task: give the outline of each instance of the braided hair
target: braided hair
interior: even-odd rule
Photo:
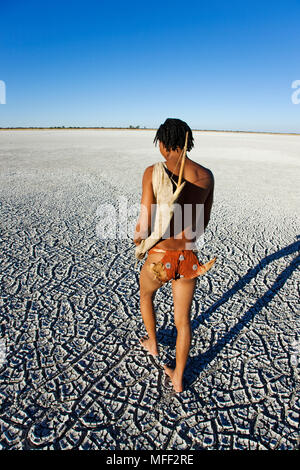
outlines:
[[[161,124],[156,133],[154,140],[155,146],[156,146],[158,140],[163,143],[168,152],[171,149],[176,151],[177,147],[183,149],[185,142],[186,132],[188,131],[187,151],[189,151],[194,147],[193,138],[192,132],[189,126],[183,121],[179,119],[171,118],[167,118],[163,124]]]

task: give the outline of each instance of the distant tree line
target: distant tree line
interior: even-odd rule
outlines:
[[[139,125],[137,126],[130,125],[129,127],[116,127],[110,126],[112,127],[96,126],[50,126],[46,127],[38,126],[29,126],[23,127],[25,126],[5,127],[0,127],[0,129],[138,129],[142,128]],[[147,129],[146,125],[145,127],[144,125],[143,129]]]

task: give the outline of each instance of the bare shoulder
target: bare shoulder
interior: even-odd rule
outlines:
[[[143,177],[143,184],[151,183],[152,181],[152,176],[154,165],[154,164],[149,166],[144,170]]]
[[[149,166],[145,169],[145,173],[146,171],[150,174],[151,174],[155,165],[156,164],[153,164]]]
[[[198,186],[209,190],[213,189],[214,185],[214,177],[213,172],[209,169],[193,161],[193,168],[195,172],[195,181],[192,183]]]

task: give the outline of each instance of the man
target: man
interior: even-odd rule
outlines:
[[[140,303],[141,313],[148,336],[140,340],[142,346],[152,355],[158,356],[155,314],[153,308],[153,300],[155,292],[165,282],[172,281],[172,286],[174,309],[174,320],[177,331],[176,350],[176,366],[174,370],[165,365],[165,373],[170,377],[175,391],[183,392],[183,375],[189,352],[191,339],[190,312],[197,277],[207,271],[214,264],[215,258],[204,266],[200,263],[192,247],[195,246],[196,237],[190,238],[191,229],[197,222],[197,206],[204,209],[204,231],[208,224],[213,201],[214,183],[214,177],[210,170],[195,162],[186,156],[184,161],[183,178],[185,185],[176,203],[182,208],[183,230],[179,230],[174,223],[175,214],[169,225],[169,237],[163,237],[148,251],[148,255],[140,274]],[[160,151],[165,160],[164,167],[171,180],[175,191],[178,180],[180,166],[186,135],[188,131],[187,151],[191,150],[194,145],[192,132],[188,125],[179,119],[169,119],[159,127],[154,140],[155,144],[159,141]],[[134,238],[134,244],[139,245],[143,239],[151,233],[151,206],[156,204],[152,181],[154,164],[145,169],[142,183],[141,214],[137,222]],[[186,223],[184,213],[192,207],[192,219]]]

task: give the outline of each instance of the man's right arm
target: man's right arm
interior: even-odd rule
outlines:
[[[209,223],[211,211],[213,202],[214,190],[214,178],[212,175],[212,183],[210,191],[205,201],[204,206],[204,231]]]

